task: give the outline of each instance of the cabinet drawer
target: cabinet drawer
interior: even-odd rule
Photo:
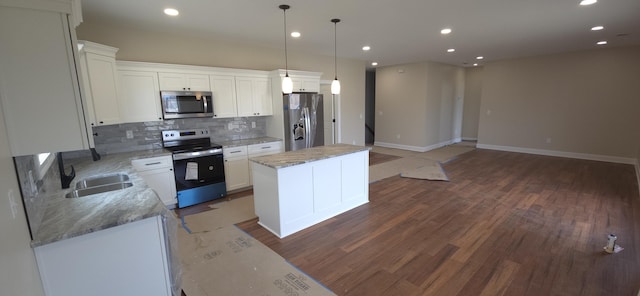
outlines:
[[[223,156],[226,160],[226,158],[230,158],[247,157],[247,146],[236,146],[238,147],[223,148]]]
[[[257,144],[249,145],[248,148],[248,154],[251,156],[259,154],[261,155],[266,154],[273,154],[282,152],[282,144],[281,140],[276,142],[272,142]]]
[[[138,159],[132,160],[132,165],[136,171],[144,171],[156,169],[161,168],[171,168],[173,165],[171,156],[160,156],[162,157],[157,157]]]

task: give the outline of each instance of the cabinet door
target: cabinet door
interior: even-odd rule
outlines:
[[[0,76],[2,108],[12,155],[30,155],[46,152],[80,150],[88,148],[88,140],[77,77],[76,62],[73,56],[78,53],[74,41],[75,31],[69,28],[67,15],[55,12],[3,7],[0,11]]]
[[[121,118],[123,122],[136,122],[155,121],[162,120],[162,116],[157,72],[135,71],[118,71],[119,79],[119,97]]]
[[[237,98],[238,112],[238,116],[253,116],[272,115],[272,106],[270,82],[268,78],[252,77],[236,77]]]
[[[138,174],[142,177],[149,187],[153,189],[160,198],[164,204],[168,206],[174,205],[178,202],[176,196],[177,196],[173,170],[172,168],[165,168],[161,169],[157,169],[140,172]]]
[[[238,117],[237,107],[235,79],[234,76],[215,76],[213,75],[209,77],[212,94],[213,94],[214,118]]]
[[[186,83],[187,90],[198,91],[209,91],[211,90],[209,82],[209,78],[208,75],[192,74],[187,74],[186,79]]]
[[[253,95],[254,93],[253,101],[254,113],[260,116],[273,115],[272,106],[271,85],[269,79],[265,78],[263,79],[257,78],[253,80]]]
[[[251,185],[249,178],[249,166],[248,160],[245,156],[245,158],[229,159],[225,159],[224,167],[225,171],[225,180],[228,191],[246,187]]]
[[[320,85],[319,87],[320,82],[319,79],[308,78],[302,77],[292,77],[293,87],[294,92],[319,92]]]
[[[87,99],[92,101],[93,110],[86,111],[95,113],[96,125],[103,125],[116,124],[121,122],[119,108],[117,99],[118,95],[116,67],[114,58],[98,55],[86,52],[85,56],[87,64],[87,73],[89,85],[87,89]]]
[[[255,116],[254,112],[253,101],[253,83],[251,78],[237,77],[236,78],[237,108],[239,117],[248,116]]]
[[[180,91],[185,90],[186,86],[186,78],[184,74],[178,73],[167,73],[162,72],[158,73],[159,81],[159,86],[161,90],[166,91]]]

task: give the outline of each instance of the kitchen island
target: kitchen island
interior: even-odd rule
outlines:
[[[259,219],[259,224],[280,238],[282,238],[359,206],[368,203],[368,173],[369,147],[358,146],[343,144],[336,144],[311,148],[252,158],[255,212]]]

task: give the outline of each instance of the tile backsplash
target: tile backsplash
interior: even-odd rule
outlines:
[[[260,137],[266,136],[266,121],[265,117],[240,117],[238,118],[224,118],[220,119],[202,118],[192,118],[149,122],[120,124],[95,127],[93,128],[96,151],[101,154],[108,154],[153,149],[157,149],[162,147],[161,130],[172,130],[198,128],[209,128],[212,142],[244,139]],[[133,138],[127,138],[127,131],[131,131]]]

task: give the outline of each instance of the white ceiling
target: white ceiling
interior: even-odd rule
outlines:
[[[112,23],[144,29],[195,35],[200,37],[241,42],[263,47],[284,48],[283,13],[277,6],[288,3],[291,7],[287,12],[287,31],[301,31],[302,37],[295,39],[288,36],[288,50],[334,56],[334,29],[331,18],[342,18],[337,27],[337,49],[339,57],[378,62],[380,66],[427,61],[434,61],[461,66],[475,64],[477,55],[486,57],[479,63],[509,58],[619,46],[640,43],[640,0],[601,0],[592,6],[579,6],[577,0],[330,0],[95,0],[82,0],[84,20],[88,22]],[[162,13],[167,6],[180,10],[180,15],[172,18]],[[440,29],[449,27],[454,31],[446,36],[440,34]],[[591,32],[590,27],[603,24],[605,30]],[[608,44],[603,46],[595,45],[599,40],[607,40]],[[361,50],[365,44],[372,48],[368,53]],[[447,53],[447,48],[456,48],[455,53]]]

